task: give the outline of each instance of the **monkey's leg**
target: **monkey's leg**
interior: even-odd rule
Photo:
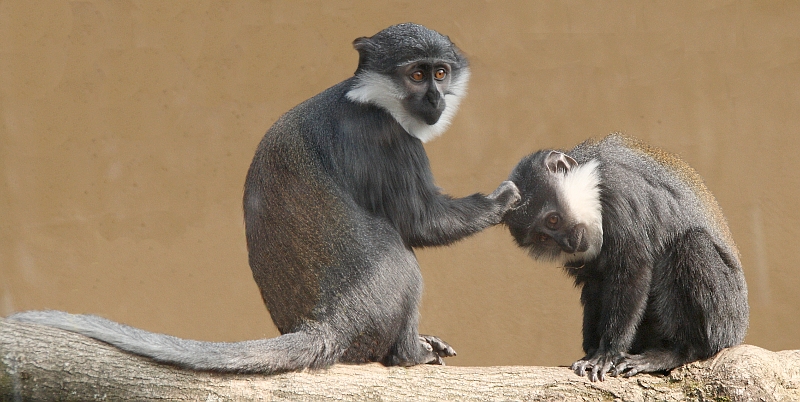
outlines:
[[[389,355],[385,357],[382,363],[387,366],[411,366],[419,364],[428,364],[445,365],[442,357],[449,357],[457,355],[455,350],[448,344],[437,337],[428,335],[417,335],[414,339],[408,336],[411,332],[416,333],[416,330],[409,330],[392,350]]]
[[[664,260],[655,265],[653,276],[652,297],[648,306],[646,330],[654,339],[645,340],[647,347],[641,353],[629,356],[615,366],[613,375],[622,374],[627,377],[642,373],[668,370],[693,361],[710,357],[723,348],[740,343],[743,337],[746,320],[741,311],[744,301],[736,299],[742,293],[737,287],[737,267],[730,267],[710,236],[703,229],[693,229],[676,238],[670,246]]]
[[[450,357],[456,355],[456,351],[448,344],[436,336],[418,334],[417,327],[417,313],[409,319],[409,323],[399,337],[397,342],[388,355],[383,359],[383,364],[389,366],[410,366],[420,364],[433,364],[444,365],[443,357]]]
[[[587,327],[590,331],[583,333],[589,337],[598,336],[599,340],[596,351],[591,350],[590,338],[584,340],[587,347],[587,356],[571,365],[574,372],[579,375],[585,374],[592,381],[604,380],[605,374],[610,372],[614,366],[624,359],[631,348],[648,302],[648,296],[650,291],[653,265],[645,256],[634,253],[620,253],[609,256],[602,275],[588,276],[583,288],[590,289],[594,287],[597,289],[582,295],[582,303],[586,306],[597,306],[599,312],[596,319],[589,318],[593,323]],[[595,328],[596,333],[591,332],[591,328]]]
[[[590,281],[585,283],[581,290],[581,303],[583,306],[583,324],[582,328],[583,340],[583,349],[586,355],[583,359],[588,359],[596,352],[599,347],[601,333],[600,335],[598,328],[601,312],[601,305],[597,301],[601,299],[601,289],[599,282],[595,281]]]
[[[583,284],[581,291],[581,303],[583,306],[583,325],[582,329],[583,337],[583,348],[585,356],[571,365],[571,369],[579,376],[583,376],[594,366],[589,362],[595,355],[599,347],[600,339],[600,334],[598,330],[598,322],[600,318],[601,310],[601,305],[597,301],[601,299],[601,289],[599,281],[588,281]]]

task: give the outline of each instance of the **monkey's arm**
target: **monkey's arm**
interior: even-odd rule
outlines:
[[[510,181],[504,181],[492,194],[486,195],[478,193],[462,198],[452,198],[446,195],[438,194],[431,200],[420,206],[420,213],[416,215],[416,219],[405,222],[397,222],[401,233],[411,247],[439,246],[452,243],[500,222],[504,214],[520,200],[519,192],[515,184]]]
[[[521,199],[516,185],[510,181],[504,182],[490,195],[476,194],[461,198],[453,198],[443,193],[435,184],[427,156],[421,142],[404,131],[396,121],[387,119],[380,110],[357,104],[344,116],[337,136],[319,145],[330,149],[330,156],[320,158],[331,180],[338,185],[369,213],[387,218],[399,232],[405,244],[412,247],[436,246],[449,244],[500,222],[503,215]],[[370,111],[379,117],[383,115],[385,121],[364,121],[363,116]]]
[[[581,294],[581,303],[583,307],[583,322],[582,327],[583,341],[582,346],[587,357],[594,355],[599,346],[601,334],[599,332],[598,326],[602,305],[596,301],[601,300],[602,290],[600,281],[596,280],[578,280],[575,285],[582,285]],[[567,268],[571,274],[578,274],[582,268]]]
[[[600,338],[597,349],[572,365],[572,369],[579,375],[587,374],[591,381],[603,380],[605,376],[615,365],[624,359],[634,340],[637,328],[643,316],[647,303],[652,276],[653,262],[647,251],[647,245],[643,242],[632,242],[628,241],[623,244],[607,244],[597,261],[598,267],[604,274],[597,300],[584,300],[584,304],[597,304],[601,306],[597,323]]]

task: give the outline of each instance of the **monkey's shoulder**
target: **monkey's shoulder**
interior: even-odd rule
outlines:
[[[283,114],[273,125],[271,131],[275,131],[284,127],[295,129],[299,129],[309,126],[315,126],[324,125],[328,122],[335,120],[340,110],[352,102],[346,99],[345,95],[352,86],[352,78],[350,78],[330,87],[298,104]]]
[[[596,159],[606,166],[606,171],[615,166],[626,172],[632,170],[640,175],[646,177],[649,184],[660,185],[671,182],[689,189],[699,197],[705,200],[713,197],[699,174],[686,162],[677,155],[650,145],[634,137],[618,133],[613,133],[599,140],[590,139],[579,145],[572,151],[580,162]]]
[[[378,140],[379,134],[396,134],[402,131],[402,127],[382,108],[371,103],[354,101],[347,95],[357,83],[356,77],[351,77],[327,89],[297,105],[282,115],[273,125],[267,133],[268,140],[278,141],[285,140],[297,141],[302,140],[313,146],[325,146],[332,142],[345,143]]]
[[[738,254],[725,218],[717,201],[700,176],[688,163],[676,155],[647,144],[636,138],[618,133],[614,133],[600,140],[589,140],[579,145],[575,150],[579,160],[599,159],[602,178],[605,187],[611,189],[615,196],[627,199],[629,205],[639,204],[646,205],[653,215],[654,221],[682,226],[702,226],[706,228],[731,249],[733,254]]]

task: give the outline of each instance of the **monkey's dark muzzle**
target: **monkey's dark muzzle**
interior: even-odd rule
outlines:
[[[586,234],[586,227],[582,224],[578,224],[561,236],[554,237],[554,239],[565,253],[572,254],[578,252],[584,252],[589,249],[589,245]]]

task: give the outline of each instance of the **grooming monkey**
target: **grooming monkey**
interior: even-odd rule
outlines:
[[[525,157],[511,173],[510,178],[518,187],[522,197],[520,205],[505,216],[504,221],[519,246],[528,250],[532,258],[561,262],[580,288],[583,308],[583,346],[586,356],[574,363],[571,368],[579,375],[586,375],[593,381],[604,379],[605,374],[631,376],[641,372],[665,371],[689,362],[710,357],[724,348],[741,344],[747,331],[749,311],[746,285],[737,250],[718,204],[694,170],[678,158],[628,137],[615,134],[596,142],[589,140],[566,152],[543,150]]]
[[[504,182],[489,196],[477,194],[455,200],[436,188],[422,143],[445,131],[465,93],[469,74],[468,61],[447,36],[411,23],[392,26],[370,37],[357,38],[353,43],[360,57],[355,75],[293,108],[273,124],[259,144],[246,178],[243,204],[250,267],[273,320],[282,335],[276,338],[232,343],[199,342],[143,331],[94,316],[69,314],[57,311],[23,312],[10,318],[48,325],[84,334],[154,360],[197,370],[271,373],[329,366],[338,362],[359,363],[376,361],[388,365],[442,364],[442,357],[455,355],[455,351],[438,337],[418,335],[418,309],[423,283],[412,247],[447,245],[499,222],[506,211],[520,199],[514,183]]]

